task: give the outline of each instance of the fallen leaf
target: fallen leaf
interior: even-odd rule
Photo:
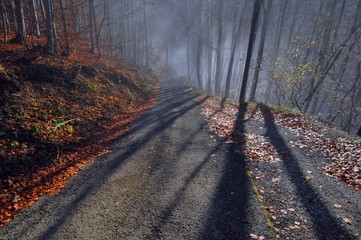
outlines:
[[[285,215],[288,213],[285,209],[281,209],[280,212]]]
[[[352,225],[352,221],[348,218],[346,217],[342,217],[342,220],[346,223],[350,225]]]
[[[271,182],[272,180],[272,183],[274,183],[279,181],[279,178],[272,178]]]
[[[304,176],[305,181],[309,181],[311,178],[312,177],[306,176]]]
[[[250,233],[250,237],[253,239],[258,239],[258,236],[257,235],[252,233],[251,235]]]

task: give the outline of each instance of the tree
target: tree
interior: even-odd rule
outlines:
[[[4,40],[3,40],[5,44],[7,43],[7,39],[9,30],[9,23],[8,21],[6,9],[4,4],[3,0],[0,0],[0,9],[1,19],[3,26],[3,30]]]
[[[223,36],[224,16],[224,6],[225,4],[223,0],[219,0],[218,13],[218,34],[216,56],[217,65],[216,63],[215,83],[215,95],[219,96],[221,95],[222,77],[222,58],[223,58],[222,54]]]
[[[100,47],[99,36],[100,32],[98,32],[97,21],[96,17],[94,4],[94,0],[89,0],[89,19],[91,39],[91,53],[94,53],[95,47],[94,43],[95,43],[98,51],[98,55],[100,58],[101,54],[101,50]]]
[[[148,42],[148,33],[147,22],[146,7],[146,3],[147,2],[143,1],[143,13],[144,27],[144,31],[145,37],[144,35],[145,43],[145,54],[146,62],[146,66],[149,67],[149,59]]]
[[[253,48],[256,33],[256,29],[259,15],[260,7],[260,0],[255,0],[252,17],[251,27],[249,37],[247,52],[244,71],[239,100],[239,108],[243,107],[245,103],[246,92],[248,80],[248,76],[250,67]]]
[[[273,56],[274,61],[272,61],[273,65],[272,68],[275,68],[275,65],[277,61],[278,56],[280,52],[282,37],[283,29],[284,31],[286,12],[287,8],[288,0],[282,0],[283,2],[283,4],[281,6],[281,15],[279,16],[278,23],[275,45],[274,46]],[[267,91],[265,97],[265,101],[268,102],[270,101],[270,94],[272,91],[273,87],[273,83],[270,81],[267,82],[267,88],[266,86]]]
[[[26,45],[26,33],[24,15],[23,4],[22,0],[14,0],[15,5],[16,17],[16,21],[17,29],[16,33],[15,42],[20,43],[18,44]]]
[[[189,25],[188,21],[189,17],[188,0],[186,0],[185,3],[186,15],[185,13],[186,19],[185,18],[186,26],[186,47],[187,69],[187,80],[190,81],[190,50],[189,29]]]
[[[68,56],[69,56],[70,52],[70,46],[68,34],[66,22],[65,17],[64,7],[64,3],[63,0],[60,0],[61,12],[63,25],[63,29],[65,40],[65,45],[66,43],[65,50],[65,55]]]
[[[54,54],[55,52],[55,41],[53,31],[54,31],[53,20],[53,14],[51,6],[51,0],[43,0],[44,10],[45,14],[46,28],[47,32],[46,33],[47,40],[45,48],[45,53],[50,54]]]
[[[30,10],[31,10],[30,14],[31,18],[31,23],[30,23],[32,27],[32,33],[36,35],[36,36],[40,36],[40,30],[38,16],[36,6],[35,0],[29,0],[28,2]]]
[[[263,55],[265,42],[267,30],[268,28],[269,18],[272,6],[273,0],[268,0],[267,3],[267,7],[266,7],[262,25],[261,35],[259,44],[258,53],[256,60],[256,66],[255,66],[253,79],[251,92],[250,95],[250,99],[249,101],[251,102],[255,100],[256,93],[258,82],[259,74],[262,62]]]
[[[228,69],[227,73],[226,84],[225,94],[224,99],[225,99],[229,98],[230,94],[230,90],[232,75],[234,65],[234,61],[237,44],[240,38],[241,30],[242,18],[245,12],[246,6],[246,4],[244,4],[241,14],[240,13],[240,18],[237,25],[237,29],[232,40],[231,53]],[[235,7],[234,14],[235,14],[235,16],[237,11]]]

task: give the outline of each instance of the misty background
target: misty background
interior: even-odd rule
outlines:
[[[212,95],[235,100],[241,99],[288,107],[304,113],[316,116],[321,121],[332,123],[346,131],[361,134],[361,7],[361,0],[188,0],[62,0],[58,2],[49,0],[10,1],[6,0],[0,2],[3,29],[5,38],[11,21],[16,25],[24,25],[18,32],[24,32],[25,28],[30,29],[32,37],[36,35],[40,36],[40,30],[47,29],[47,46],[51,46],[50,52],[59,49],[66,55],[70,53],[69,43],[80,40],[89,51],[111,61],[129,61],[135,65],[143,65],[166,78],[182,77],[193,86]],[[38,18],[46,19],[46,26],[42,26]],[[252,53],[250,61],[246,61],[247,53]],[[25,26],[22,20],[18,15],[27,20]],[[26,43],[23,36],[18,42]],[[16,10],[23,8],[23,13]]]

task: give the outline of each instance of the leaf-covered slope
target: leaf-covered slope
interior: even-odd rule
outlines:
[[[268,121],[272,120],[277,125],[287,128],[294,134],[301,137],[299,141],[290,143],[292,145],[312,151],[319,151],[331,160],[330,164],[323,167],[323,171],[341,181],[342,181],[358,190],[361,190],[361,139],[356,136],[352,136],[333,127],[317,121],[313,118],[299,114],[291,113],[278,109],[271,109],[272,116],[263,116],[261,109],[262,105],[251,105],[247,107],[244,121],[251,119],[264,121]],[[237,134],[243,134],[235,131],[236,120],[238,112],[238,106],[236,103],[226,102],[222,105],[221,100],[216,98],[209,98],[205,103],[202,110],[208,121],[211,130],[220,136],[225,137],[231,142]],[[245,142],[245,147],[246,155],[250,160],[270,162],[280,160],[274,148],[264,137],[250,133],[241,137]]]
[[[80,59],[43,55],[35,50],[9,49],[0,52],[0,104],[1,108],[0,117],[0,226],[11,220],[12,216],[21,209],[31,205],[40,196],[47,193],[57,193],[66,183],[66,179],[76,173],[84,165],[96,157],[107,152],[105,145],[114,138],[125,133],[130,122],[151,106],[157,83],[155,77],[140,68],[130,68],[126,65],[119,66],[116,70],[99,63],[88,61],[84,57]]]

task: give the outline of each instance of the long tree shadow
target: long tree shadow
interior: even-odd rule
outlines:
[[[120,167],[142,147],[146,146],[146,144],[170,126],[179,118],[194,108],[202,104],[202,101],[195,101],[195,96],[189,93],[184,91],[180,85],[176,83],[165,83],[172,85],[167,87],[166,91],[161,93],[158,104],[152,109],[135,121],[135,126],[125,135],[119,138],[115,143],[114,150],[119,150],[119,143],[123,142],[127,142],[129,138],[135,134],[139,134],[139,136],[131,142],[122,147],[119,154],[107,158],[107,156],[103,157],[104,163],[101,163],[100,169],[89,175],[84,177],[83,185],[79,186],[72,186],[72,188],[76,187],[76,196],[68,203],[60,209],[56,210],[56,218],[42,234],[38,239],[48,239],[52,238],[65,222],[75,214],[75,210],[88,196],[94,192]],[[17,235],[19,236],[24,235],[25,231]]]
[[[245,239],[249,238],[248,217],[247,210],[249,203],[249,192],[246,190],[249,189],[249,181],[246,173],[244,136],[245,130],[245,114],[247,106],[243,106],[240,110],[237,119],[233,135],[234,142],[229,146],[227,158],[225,160],[224,167],[222,171],[222,176],[219,183],[209,212],[201,233],[201,239]]]
[[[6,127],[6,125],[0,124],[0,132],[5,133],[8,137],[14,141],[19,141],[19,140],[33,143],[34,153],[29,154],[12,158],[6,158],[0,155],[0,180],[15,179],[21,179],[25,176],[29,176],[29,178],[40,169],[47,169],[56,164],[60,153],[63,154],[71,153],[83,146],[97,142],[101,136],[97,136],[87,139],[84,143],[75,141],[59,144],[49,140],[42,140],[34,136],[31,131],[25,130],[17,131],[16,134],[11,130]],[[126,135],[123,138],[136,132],[145,127],[158,121],[163,121],[162,115],[166,114],[164,119],[168,119],[179,114],[176,112],[171,112],[169,108],[170,101],[168,100],[175,98],[180,100],[171,102],[174,109],[187,104],[194,99],[194,96],[189,94],[184,95],[185,91],[175,85],[170,91],[160,94],[159,98],[160,104],[156,105],[157,110],[152,112],[151,114],[147,113],[142,118],[142,122],[138,121],[138,124]],[[76,162],[71,162],[48,175],[41,181],[26,187],[26,191],[30,191],[34,188],[43,185],[45,181],[56,175],[63,170],[74,165]],[[130,127],[134,123],[127,123],[113,129],[113,132]],[[96,125],[96,122],[89,122],[89,124]],[[4,184],[0,183],[0,187]]]
[[[163,228],[167,223],[171,217],[175,209],[179,206],[182,201],[182,200],[185,195],[187,190],[194,180],[199,175],[202,170],[211,159],[212,155],[217,152],[220,148],[222,144],[220,143],[212,149],[196,167],[191,173],[186,180],[182,186],[174,195],[175,196],[170,205],[162,211],[162,213],[158,219],[156,225],[152,227],[151,234],[147,236],[147,239],[154,238],[154,235],[157,239],[161,237],[161,232]]]
[[[265,120],[266,134],[282,159],[283,164],[291,181],[294,185],[297,191],[297,194],[310,217],[316,232],[317,239],[354,239],[350,234],[331,213],[320,197],[309,183],[305,181],[305,177],[299,164],[299,160],[296,158],[279,132],[274,122],[273,114],[267,106],[261,104],[257,106],[261,111]]]

